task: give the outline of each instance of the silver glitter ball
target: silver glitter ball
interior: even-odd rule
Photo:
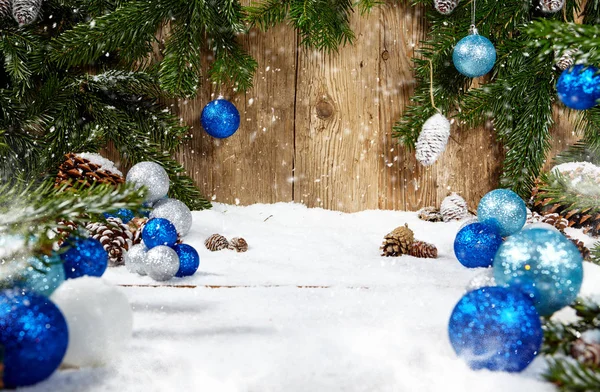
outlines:
[[[179,258],[176,252],[168,246],[156,246],[147,252],[145,269],[148,275],[153,279],[157,281],[167,281],[173,278],[178,271],[180,266]]]
[[[124,255],[124,260],[126,268],[132,273],[136,273],[140,275],[145,276],[146,275],[145,266],[147,254],[148,250],[143,243],[132,246]]]
[[[468,292],[482,288],[487,287],[493,287],[497,286],[494,276],[494,272],[493,268],[489,268],[475,276],[466,286],[466,291]]]
[[[165,199],[157,202],[153,210],[150,214],[150,218],[163,218],[168,220],[175,225],[178,232],[181,236],[187,235],[191,228],[192,224],[192,214],[188,207],[181,201],[174,199]]]
[[[140,162],[132,167],[129,171],[126,178],[127,183],[135,184],[136,188],[143,186],[147,187],[148,193],[145,201],[152,203],[164,197],[168,193],[169,187],[169,178],[167,173],[161,165],[153,162]]]

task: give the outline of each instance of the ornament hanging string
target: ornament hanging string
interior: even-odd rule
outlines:
[[[476,26],[476,0],[472,0],[471,6],[472,16],[472,21],[470,29],[472,34],[477,34],[478,32]]]
[[[434,99],[434,95],[433,76],[433,66],[432,61],[433,60],[429,59],[430,69],[430,98],[432,107],[441,114],[441,111],[436,107]]]

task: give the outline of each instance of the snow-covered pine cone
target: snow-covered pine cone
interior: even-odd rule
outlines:
[[[227,239],[223,236],[219,234],[214,234],[212,235],[206,239],[205,243],[205,247],[211,251],[218,251],[229,248],[229,243]]]
[[[572,344],[570,352],[571,356],[579,362],[583,364],[590,365],[593,367],[600,367],[600,344],[596,343],[588,343],[581,339],[578,339]]]
[[[73,222],[61,220],[57,222],[58,226],[57,231],[57,241],[56,241],[59,246],[62,245],[67,238],[70,234],[78,229],[78,225]]]
[[[431,166],[436,162],[445,150],[450,136],[451,125],[448,119],[443,115],[438,113],[428,119],[423,126],[421,133],[419,135],[416,145],[416,159],[424,166]]]
[[[573,55],[577,52],[577,50],[571,49],[567,49],[562,52],[556,51],[555,54],[556,62],[556,66],[559,70],[564,71],[572,67],[574,63],[574,59]]]
[[[12,11],[14,19],[18,22],[21,26],[30,24],[34,22],[38,17],[41,9],[43,0],[13,0]]]
[[[433,207],[424,207],[417,212],[419,219],[426,221],[433,222],[442,222],[443,218],[440,212],[437,208]]]
[[[125,252],[132,246],[132,235],[128,225],[124,224],[119,218],[109,218],[104,222],[93,222],[88,224],[86,228],[90,233],[91,237],[99,241],[107,252],[109,257],[109,266],[113,267],[123,265],[124,263],[123,257]]]
[[[440,212],[443,218],[444,222],[448,222],[457,220],[461,220],[469,216],[468,206],[466,201],[462,197],[456,193],[452,193],[444,199],[441,204]]]
[[[437,11],[444,15],[447,15],[453,12],[458,5],[460,0],[434,0],[434,6]]]
[[[142,235],[141,237],[142,230],[149,218],[140,218],[136,217],[131,220],[128,224],[129,229],[132,235],[132,244],[135,245],[142,243]]]
[[[84,183],[88,186],[96,182],[116,185],[124,183],[125,179],[122,174],[114,166],[111,162],[93,154],[78,154],[70,153],[65,155],[65,161],[59,166],[59,170],[55,182],[55,186],[59,187],[68,184],[73,185],[77,183],[83,184]],[[98,163],[93,162],[95,159]],[[98,164],[103,163],[104,165]]]
[[[534,211],[527,219],[527,223],[531,224],[534,223],[545,223],[549,224],[553,226],[562,232],[569,226],[569,221],[563,217],[562,217],[557,213],[551,213],[546,215],[542,215]]]
[[[539,2],[541,11],[544,13],[554,13],[558,12],[564,8],[565,4],[565,0],[540,0]]]
[[[246,252],[248,249],[248,244],[244,238],[239,237],[235,237],[229,241],[229,246],[227,247],[231,250],[235,250],[237,252]]]
[[[2,19],[10,16],[12,12],[12,0],[0,0],[0,19]]]
[[[390,233],[389,233],[384,237],[384,241],[380,249],[382,250],[382,256],[388,257],[392,256],[393,257],[401,256],[403,254],[408,254],[414,242],[414,232],[411,230],[406,223],[404,226],[400,226]]]
[[[431,244],[421,241],[415,241],[412,245],[408,254],[411,256],[419,258],[434,258],[434,259],[438,257],[438,251],[435,245]]]

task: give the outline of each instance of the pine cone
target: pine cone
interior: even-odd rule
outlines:
[[[126,182],[121,173],[117,170],[111,167],[112,170],[106,169],[84,156],[92,157],[92,154],[85,154],[83,155],[71,153],[65,155],[65,160],[60,166],[55,182],[55,187],[60,187],[66,184],[73,185],[77,183],[86,184],[87,187],[96,182],[116,185]]]
[[[61,220],[56,223],[60,226],[57,229],[57,243],[60,247],[64,242],[67,238],[68,238],[70,234],[78,229],[78,225],[73,222],[65,221]]]
[[[223,236],[219,234],[213,234],[205,241],[205,245],[208,250],[215,252],[213,251],[218,251],[229,248],[229,243],[227,239]]]
[[[578,249],[581,254],[583,259],[586,260],[590,260],[591,258],[591,253],[589,249],[587,248],[583,242],[564,233],[563,233]]]
[[[244,239],[240,237],[236,237],[230,240],[228,248],[231,250],[235,250],[238,252],[246,252],[248,249],[248,245],[245,239]]]
[[[104,222],[93,222],[88,224],[86,228],[90,233],[91,237],[101,242],[109,257],[109,265],[112,267],[122,265],[124,264],[123,255],[130,247],[132,244],[132,235],[127,225],[123,223],[119,218],[109,218]]]
[[[443,221],[443,217],[439,210],[437,208],[433,207],[425,207],[418,211],[418,215],[419,219],[426,221],[433,222],[441,222]]]
[[[11,15],[12,11],[12,0],[0,0],[0,19],[5,18]]]
[[[382,250],[382,256],[390,257],[391,256],[395,257],[400,256],[403,254],[408,254],[414,242],[414,232],[411,230],[406,223],[405,226],[400,226],[384,237],[384,241],[380,249]]]
[[[421,258],[434,258],[434,259],[438,257],[438,251],[434,244],[430,244],[422,241],[415,241],[410,248],[409,255],[414,257]]]
[[[534,211],[531,216],[527,218],[527,223],[531,224],[534,223],[544,223],[549,224],[553,226],[562,232],[569,226],[569,221],[562,217],[557,213],[553,213],[546,215],[542,215]]]
[[[572,67],[574,63],[573,55],[578,51],[573,49],[568,49],[561,52],[557,51],[555,52],[556,64],[556,68],[562,71],[564,71]]]
[[[142,235],[141,237],[142,230],[149,218],[133,218],[128,224],[129,229],[132,235],[132,244],[135,245],[142,243]]]
[[[539,2],[541,11],[544,13],[554,13],[558,12],[563,8],[565,4],[565,0],[540,0]]]
[[[468,206],[466,201],[462,197],[456,193],[452,193],[444,199],[441,205],[440,211],[443,218],[444,222],[448,222],[456,220],[461,220],[469,216]]]
[[[27,25],[32,23],[38,18],[42,5],[43,0],[13,0],[13,16],[17,22],[21,25]]]
[[[445,150],[450,136],[451,125],[448,119],[441,114],[436,114],[426,121],[419,135],[415,148],[415,155],[417,160],[424,166],[431,166],[436,162]]]
[[[457,6],[459,2],[459,0],[434,0],[434,6],[437,11],[444,15],[448,15],[448,14],[452,13]]]
[[[574,358],[580,363],[594,367],[600,367],[600,344],[596,343],[588,343],[581,339],[577,339],[571,346],[570,355]]]

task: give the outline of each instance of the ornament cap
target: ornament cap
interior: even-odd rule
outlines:
[[[473,24],[470,26],[469,33],[471,35],[479,35],[478,29],[477,28],[475,24]]]

